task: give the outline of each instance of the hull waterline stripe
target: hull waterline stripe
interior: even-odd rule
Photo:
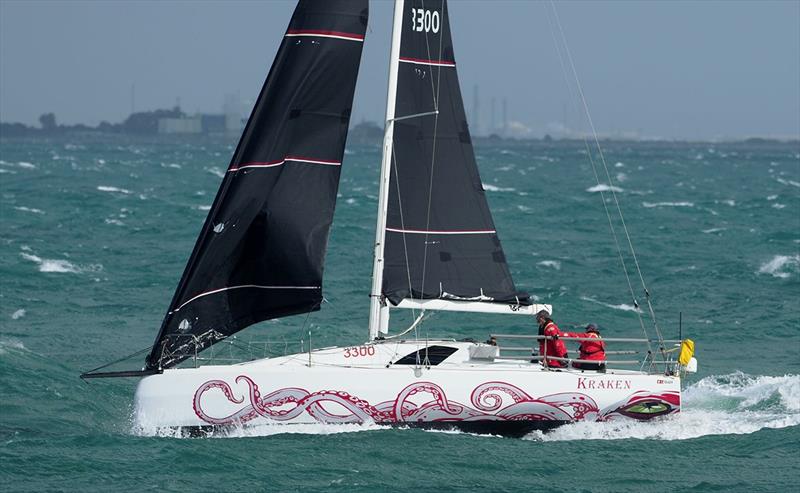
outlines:
[[[415,64],[420,65],[428,65],[448,67],[454,67],[456,66],[455,62],[451,61],[441,60],[432,60],[404,57],[399,58],[400,62]]]
[[[332,166],[341,166],[341,162],[338,161],[315,159],[293,156],[286,156],[283,160],[266,162],[251,162],[242,164],[234,168],[230,168],[227,172],[235,172],[242,169],[261,168],[268,168],[280,166],[289,161]]]
[[[287,290],[291,289],[310,290],[321,289],[320,286],[274,286],[252,285],[241,285],[237,286],[232,286],[209,291],[195,296],[182,304],[170,313],[178,312],[178,311],[190,303],[200,298],[210,295],[226,291],[237,289],[251,288],[258,289]]]
[[[335,31],[315,30],[288,30],[284,37],[321,37],[354,41],[363,42],[364,40],[364,35],[353,34],[349,33]]]
[[[456,235],[479,234],[495,234],[497,230],[456,230],[448,231],[426,230],[421,230],[403,229],[386,227],[386,231],[399,233],[422,234]]]

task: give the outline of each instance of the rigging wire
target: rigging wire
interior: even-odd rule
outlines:
[[[594,142],[609,185],[609,190],[613,198],[628,245],[630,253],[635,265],[644,293],[650,315],[659,343],[659,349],[665,359],[663,336],[658,326],[649,291],[644,280],[638,260],[615,190],[599,140],[577,72],[555,4],[552,0],[550,3],[561,38],[575,81],[577,92],[579,96],[592,133]],[[624,272],[633,297],[633,301],[638,313],[639,306],[634,294],[622,253],[610,216],[603,192],[601,191],[601,196],[622,263]],[[589,154],[590,162],[599,185],[601,185],[591,151]],[[566,71],[560,50],[558,50],[559,57],[566,79]],[[587,140],[584,136],[584,143],[588,146]],[[643,331],[644,326],[642,321]]]

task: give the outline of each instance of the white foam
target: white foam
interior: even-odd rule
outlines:
[[[627,174],[623,173],[619,172],[621,173],[617,173],[616,178],[617,182],[622,183],[626,181],[628,177]]]
[[[786,206],[785,204],[777,203],[773,203],[771,207],[779,210],[785,208]]]
[[[724,231],[728,228],[711,228],[709,229],[702,230],[702,234],[703,233],[709,234]]]
[[[641,439],[680,440],[712,435],[732,435],[753,433],[766,428],[782,428],[800,425],[800,375],[772,376],[751,376],[738,372],[730,375],[707,377],[687,387],[682,393],[682,408],[681,413],[647,422],[622,420],[606,422],[581,422],[561,427],[549,433],[534,433],[525,438],[542,441]]]
[[[100,185],[101,186],[97,186],[97,190],[100,191],[107,192],[111,192],[127,194],[131,194],[132,192],[126,189],[124,189],[112,186],[108,186]]]
[[[14,350],[24,350],[26,349],[23,343],[15,339],[8,339],[2,338],[4,339],[0,339],[0,355],[6,354],[9,349]]]
[[[610,186],[606,184],[599,184],[586,189],[586,192],[594,193],[599,192],[607,192],[614,191],[612,192],[620,193],[624,191],[622,188],[614,186]]]
[[[17,163],[18,167],[26,169],[35,169],[36,167],[37,166],[32,163],[23,161],[21,161]]]
[[[489,184],[483,184],[483,187],[485,191],[496,192],[512,192],[516,190],[513,188],[504,188]]]
[[[209,167],[211,168],[205,168],[205,172],[206,171],[212,174],[221,178],[225,177],[225,172],[219,168],[213,167]]]
[[[767,197],[768,202],[769,201],[773,201],[777,199],[778,197],[777,193],[776,195],[771,195]]]
[[[800,182],[799,182],[792,180],[788,180],[780,178],[777,178],[777,181],[782,184],[796,187],[800,187]]]
[[[11,314],[11,319],[16,320],[17,320],[25,316],[27,310],[23,309],[18,309]]]
[[[545,260],[537,263],[537,265],[541,265],[541,266],[553,268],[557,270],[560,270],[561,266],[561,262],[560,261],[552,260]]]
[[[107,224],[119,226],[124,226],[124,223],[118,219],[112,218],[106,218],[104,222]]]
[[[631,311],[638,312],[641,311],[634,306],[626,304],[619,304],[617,305],[605,303],[590,297],[582,296],[581,299],[585,301],[591,302],[597,304],[610,308],[623,311]]]
[[[775,277],[782,278],[787,278],[794,274],[800,273],[800,255],[786,256],[788,255],[775,255],[772,259],[761,265],[758,271],[759,274],[769,274]]]
[[[668,207],[694,207],[694,203],[690,202],[658,202],[654,203],[648,202],[643,202],[642,204],[645,208]]]
[[[737,204],[736,203],[734,200],[730,199],[728,200],[723,200],[722,203],[730,206],[733,207]]]
[[[210,435],[210,438],[239,438],[262,437],[287,434],[328,435],[335,434],[382,430],[387,428],[373,423],[363,424],[333,424],[313,423],[293,424],[264,422],[255,424],[249,423],[244,426],[237,426],[218,431]],[[151,426],[146,423],[136,423],[132,430],[133,434],[140,436],[155,436],[173,438],[183,438],[179,429],[157,426]]]
[[[26,206],[15,206],[14,209],[16,210],[38,214],[46,214],[41,209],[25,207]]]
[[[208,211],[212,208],[211,207],[210,205],[199,205],[201,206],[197,206],[196,209],[202,211]]]
[[[613,165],[617,168],[621,168],[625,166],[622,162],[618,162]]]
[[[356,199],[351,197],[351,198],[346,199],[346,201],[345,202],[350,205],[356,204]]]
[[[38,271],[45,273],[72,273],[93,272],[97,272],[103,269],[102,265],[98,264],[94,264],[81,267],[77,266],[66,260],[56,259],[44,259],[34,254],[23,252],[19,253],[23,258],[38,264]]]

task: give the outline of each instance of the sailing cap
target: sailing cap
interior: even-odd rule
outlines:
[[[546,310],[543,309],[536,313],[536,317],[537,319],[542,318],[548,318],[550,317],[550,313]]]
[[[597,325],[593,323],[591,323],[587,325],[586,330],[588,332],[592,332],[599,333],[600,331]]]

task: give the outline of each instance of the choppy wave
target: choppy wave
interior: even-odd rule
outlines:
[[[43,259],[35,254],[23,252],[19,253],[23,258],[38,264],[38,271],[45,273],[72,273],[95,272],[102,270],[102,266],[99,264],[94,264],[87,266],[78,266],[66,260],[60,259]]]
[[[43,210],[35,208],[31,208],[24,206],[15,206],[14,209],[17,210],[24,212],[28,212],[38,214],[46,214]]]
[[[635,312],[640,311],[635,306],[626,304],[620,304],[616,305],[603,302],[587,296],[582,296],[581,299],[585,301],[591,302],[597,304],[610,308],[618,310],[627,311],[633,311]]]
[[[786,256],[788,255],[775,255],[772,259],[761,265],[758,271],[759,274],[768,274],[780,278],[788,278],[795,274],[800,273],[800,255]]]
[[[552,260],[545,260],[537,263],[537,265],[539,265],[545,267],[549,267],[553,268],[557,270],[560,270],[561,266],[561,262],[560,261]]]
[[[17,320],[25,316],[27,310],[23,309],[18,309],[12,313],[10,317],[14,320]]]
[[[508,187],[506,188],[495,186],[496,185],[486,184],[484,182],[483,187],[485,191],[496,192],[512,192],[516,189]]]
[[[642,203],[643,207],[647,208],[666,207],[694,207],[695,204],[693,202],[683,201],[681,202],[656,202],[658,203],[644,202]]]
[[[9,350],[17,350],[17,351],[26,349],[23,343],[15,339],[2,338],[0,341],[0,355],[3,355],[9,352]]]
[[[748,434],[767,428],[782,428],[800,425],[800,375],[770,376],[752,376],[738,372],[727,375],[706,377],[696,383],[689,385],[682,393],[682,412],[672,416],[647,422],[633,421],[593,422],[581,422],[564,426],[547,433],[534,433],[526,437],[534,440],[549,441],[639,439],[680,440],[710,435]]]
[[[622,188],[605,184],[599,184],[586,189],[586,192],[594,193],[599,192],[608,192],[612,191],[618,193],[620,193],[624,191]]]
[[[96,187],[98,191],[109,192],[119,193],[126,194],[131,194],[132,192],[126,189],[116,187],[112,186],[107,186],[101,185]]]

